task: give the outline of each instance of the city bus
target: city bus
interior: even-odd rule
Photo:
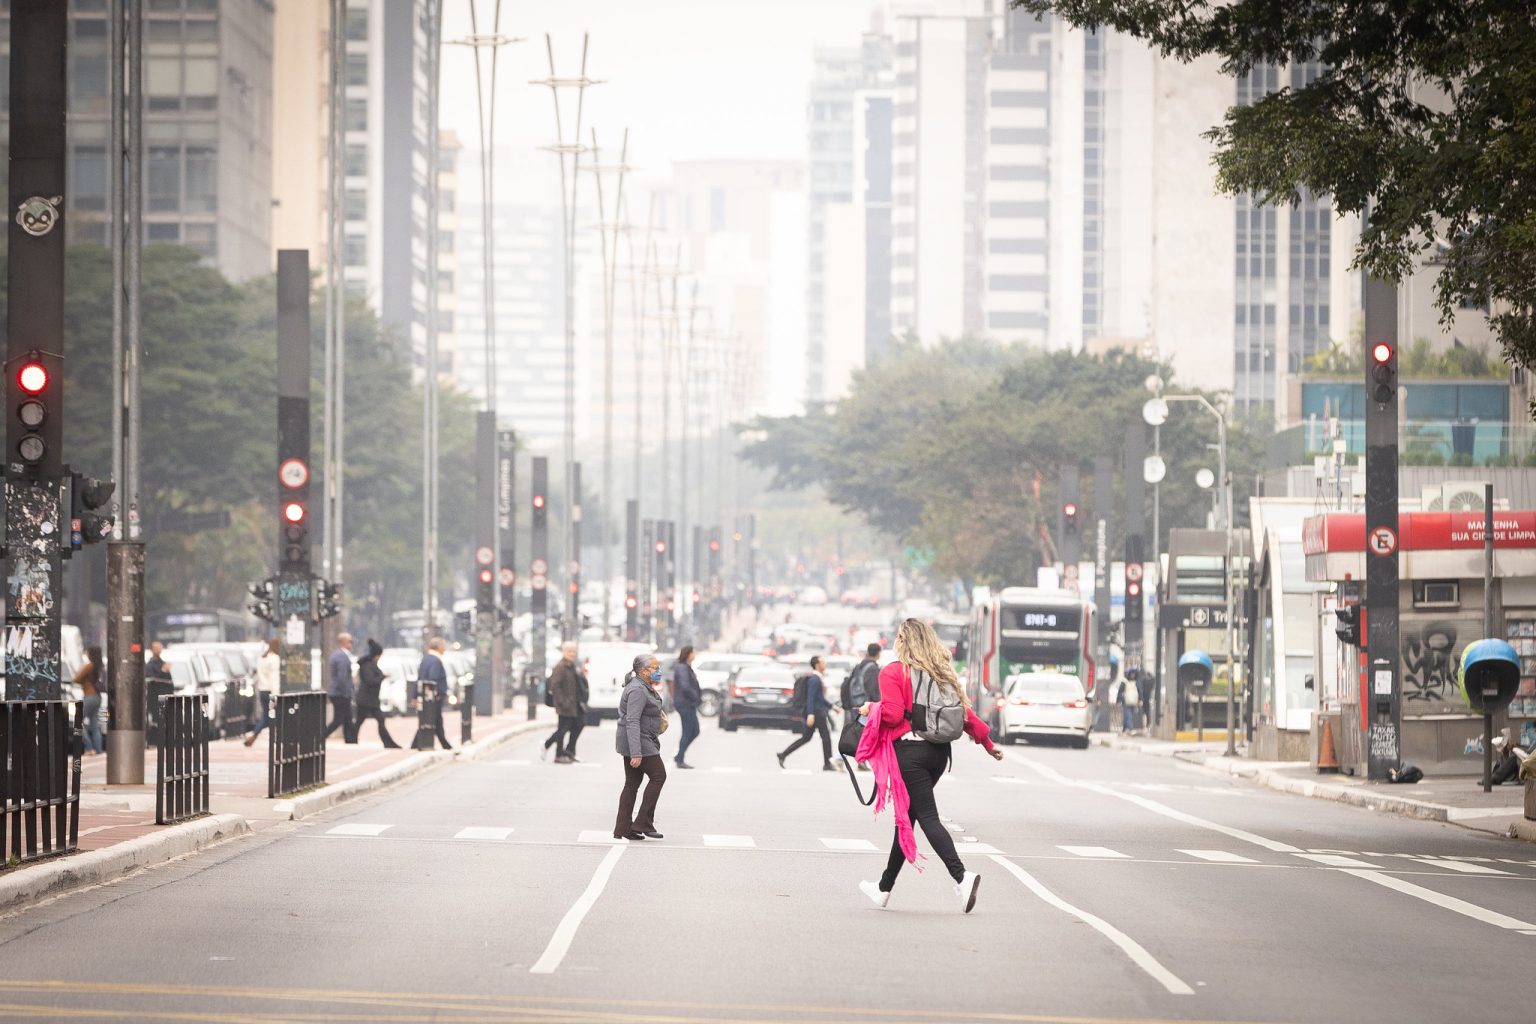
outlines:
[[[1033,672],[1057,672],[1078,677],[1088,695],[1093,693],[1095,674],[1092,642],[1095,606],[1086,599],[1066,591],[1011,586],[997,591],[979,589],[974,600],[966,637],[967,655],[964,681],[975,712],[995,728],[997,723],[997,700],[1008,676]]]
[[[165,644],[242,642],[264,639],[267,631],[249,612],[215,608],[184,608],[150,613],[146,621],[146,641],[159,641]]]

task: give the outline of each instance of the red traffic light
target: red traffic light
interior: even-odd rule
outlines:
[[[658,554],[665,553],[667,547],[665,541],[657,541],[655,545],[655,549]]]
[[[1371,352],[1373,361],[1377,363],[1388,363],[1392,358],[1394,353],[1393,348],[1390,344],[1383,342],[1378,342],[1372,348]]]
[[[1074,502],[1066,502],[1063,506],[1063,514],[1069,518],[1074,517],[1078,514],[1078,505]]]
[[[720,551],[720,541],[712,539],[709,544],[710,551]]]
[[[545,506],[545,497],[541,494],[534,494],[532,498],[532,504],[535,509],[543,509]]]
[[[1126,595],[1131,598],[1139,598],[1141,594],[1141,586],[1139,582],[1132,581],[1127,583],[1126,590]]]
[[[487,568],[482,568],[479,572],[479,579],[482,584],[490,584],[493,579],[493,574],[491,569]]]
[[[287,522],[297,524],[303,521],[306,513],[303,505],[298,502],[289,502],[284,505],[283,510],[283,517]]]
[[[47,369],[41,364],[37,362],[27,362],[20,369],[17,376],[17,383],[24,392],[35,395],[43,391],[49,383],[49,375]]]
[[[636,598],[633,596],[628,596],[625,600],[625,607],[628,609],[635,609],[638,603]]]

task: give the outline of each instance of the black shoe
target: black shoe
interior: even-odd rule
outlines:
[[[624,834],[615,834],[614,839],[625,839],[635,841],[644,840],[646,836],[638,832],[631,832]]]
[[[455,749],[451,745],[445,742],[442,746],[444,750],[450,750]]]
[[[781,769],[785,768],[785,756],[782,752],[775,755],[779,766]]]
[[[384,749],[401,749],[401,745],[396,742],[392,741],[384,744]]]
[[[553,763],[558,765],[569,764],[573,763],[573,759],[562,755],[555,758]]]
[[[683,761],[676,761],[675,764],[678,769],[690,770],[696,767]]]
[[[660,840],[664,838],[664,835],[653,829],[644,832],[645,837],[655,840]]]
[[[834,772],[839,770],[832,762],[825,762],[822,769],[824,771],[830,771]]]

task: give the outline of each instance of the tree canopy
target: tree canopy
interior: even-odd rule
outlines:
[[[1427,258],[1444,264],[1437,281],[1437,303],[1448,320],[1459,305],[1491,304],[1493,325],[1512,361],[1536,366],[1536,9],[1525,0],[1011,0],[1012,5],[1040,15],[1054,14],[1083,29],[1109,27],[1147,41],[1166,56],[1185,61],[1215,55],[1226,73],[1241,75],[1257,65],[1318,62],[1319,77],[1299,88],[1287,86],[1247,106],[1234,106],[1207,135],[1215,142],[1219,187],[1231,192],[1250,192],[1262,203],[1295,202],[1302,190],[1329,195],[1336,210],[1367,215],[1356,261],[1380,277],[1400,281]]]
[[[1035,567],[1058,559],[1054,547],[1061,467],[1083,466],[1082,504],[1092,522],[1091,467],[1097,456],[1111,459],[1117,497],[1107,515],[1113,544],[1123,538],[1123,466],[1127,429],[1147,431],[1140,414],[1148,375],[1169,376],[1168,368],[1121,352],[1102,357],[1043,352],[967,339],[926,348],[911,343],[856,375],[851,393],[837,405],[796,417],[759,419],[747,428],[746,459],[773,473],[775,488],[821,485],[831,503],[857,514],[890,537],[934,553],[936,570],[975,582],[1014,584],[1033,580]],[[1162,494],[1162,527],[1203,525],[1210,494],[1188,486],[1199,466],[1215,467],[1215,423],[1186,406],[1178,406],[1161,433],[1161,449],[1175,483]],[[1240,500],[1261,459],[1257,437],[1236,424],[1229,429],[1229,456]]]

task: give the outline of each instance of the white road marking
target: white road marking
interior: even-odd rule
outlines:
[[[1127,855],[1105,847],[1089,846],[1068,846],[1062,845],[1057,848],[1080,857],[1091,858],[1127,858]]]
[[[1344,868],[1360,868],[1372,870],[1376,869],[1377,865],[1350,857],[1333,854],[1322,854],[1300,853],[1295,856],[1326,866]]]
[[[391,827],[391,825],[363,824],[341,824],[333,827],[327,831],[326,835],[345,836],[373,837],[381,834]]]
[[[625,851],[627,843],[618,843],[606,853],[586,889],[567,913],[557,927],[548,945],[539,959],[530,969],[531,974],[551,974],[560,966],[583,920],[601,894],[618,860]]]
[[[465,827],[455,834],[454,839],[471,840],[506,840],[514,830],[510,828],[490,827]]]
[[[1251,859],[1228,851],[1218,850],[1206,850],[1185,849],[1176,851],[1203,860],[1218,863],[1246,863],[1251,864],[1257,862]]]
[[[706,847],[734,848],[756,848],[756,842],[751,836],[739,835],[705,834],[702,841]]]
[[[1457,860],[1425,858],[1413,858],[1417,863],[1431,867],[1444,868],[1461,873],[1472,874],[1508,876],[1512,873],[1488,867],[1483,864]]]
[[[532,761],[525,759],[504,759],[485,763],[495,766],[515,767],[528,766]]]
[[[967,844],[960,849],[966,854],[976,854],[987,855],[1000,854],[1002,851],[990,844],[971,840],[970,837],[966,837]]]
[[[1342,873],[1361,878],[1484,923],[1509,930],[1536,933],[1536,924],[1519,920],[1426,888],[1375,870],[1344,869]]]
[[[791,775],[799,775],[808,776],[812,774],[811,770],[799,768],[792,769],[786,768],[781,770],[782,774]]]
[[[628,841],[615,838],[611,832],[599,830],[584,830],[579,833],[578,842],[589,844],[623,844]]]
[[[1013,875],[1042,900],[1092,927],[1121,949],[1132,961],[1172,994],[1191,995],[1195,991],[1165,967],[1142,946],[1106,921],[1069,904],[1046,888],[1025,870],[1006,858],[994,855],[991,859]]]
[[[1207,829],[1275,852],[1298,853],[1299,848],[1243,830],[1223,825],[1180,811],[1151,799],[1098,784],[1070,778],[1047,766],[1012,753],[1006,753],[1008,758],[1024,765],[1044,777],[1060,784],[1083,789],[1130,802],[1152,812],[1194,826]]]
[[[864,839],[821,838],[820,842],[830,850],[869,852],[877,849],[873,843]]]

